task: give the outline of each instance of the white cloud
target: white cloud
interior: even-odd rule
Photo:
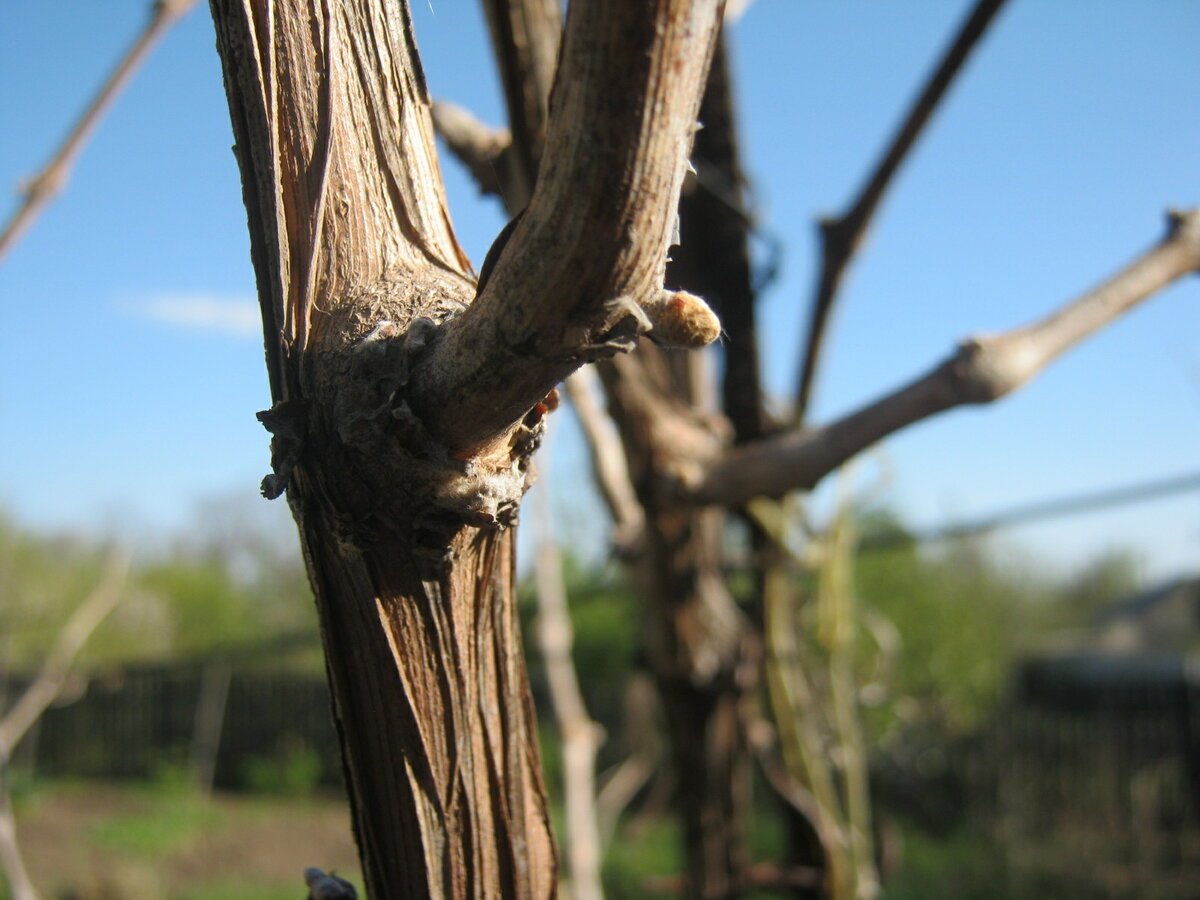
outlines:
[[[255,301],[247,299],[226,298],[204,295],[181,294],[177,295],[163,295],[122,305],[125,310],[139,316],[167,324],[191,330],[217,332],[225,335],[243,339],[260,336],[262,327],[259,307]]]

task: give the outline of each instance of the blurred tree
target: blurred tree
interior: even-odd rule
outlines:
[[[581,676],[580,685],[589,714],[604,727],[610,737],[600,750],[600,766],[616,763],[624,751],[620,737],[625,713],[625,691],[629,678],[638,666],[642,635],[637,611],[639,599],[621,568],[612,566],[586,566],[568,553],[564,559],[564,571],[574,632],[573,660]],[[523,641],[530,647],[536,644],[532,631],[536,612],[532,581],[522,584],[520,603]],[[546,697],[542,659],[534,653],[528,658],[531,684],[541,708]]]
[[[236,583],[228,571],[214,562],[175,558],[150,565],[139,573],[138,586],[164,609],[172,653],[194,656],[231,643],[245,643],[263,633],[252,595]]]
[[[38,665],[77,603],[100,578],[104,559],[103,550],[83,539],[70,537],[41,538],[23,531],[6,513],[0,513],[0,668],[30,670]],[[109,623],[92,640],[84,654],[102,654]]]
[[[1088,625],[1094,616],[1114,602],[1133,595],[1142,582],[1142,562],[1134,552],[1118,548],[1110,548],[1093,559],[1084,567],[1070,577],[1055,594],[1054,605],[1051,615],[1057,624],[1067,627],[1079,627]]]
[[[922,549],[913,541],[896,540],[906,534],[900,522],[888,512],[873,511],[861,520],[865,544],[885,533],[889,538],[887,549],[863,552],[856,561],[856,581],[862,602],[893,624],[901,644],[885,707],[870,717],[877,731],[900,722],[923,723],[959,734],[967,732],[994,709],[1018,652],[1037,638],[1034,627],[1051,587],[1010,562],[997,564],[978,540],[966,540],[938,549]]]
[[[98,626],[110,613],[122,597],[128,568],[128,555],[118,551],[111,555],[102,579],[73,611],[44,653],[44,659],[36,675],[24,689],[19,697],[0,717],[0,869],[14,900],[37,900],[38,896],[26,870],[17,841],[15,820],[12,813],[9,789],[8,770],[13,751],[46,710],[59,696],[66,684],[68,675],[77,655]]]
[[[310,634],[315,648],[317,641],[315,613],[303,568],[293,548],[281,546],[274,531],[233,515],[213,517],[211,510],[204,514],[213,534],[223,533],[222,540],[196,541],[201,528],[187,528],[182,539],[153,558],[134,565],[129,574],[125,601],[97,630],[79,656],[82,667],[207,653],[287,636]],[[74,601],[100,578],[105,549],[92,539],[40,535],[23,529],[6,517],[0,515],[0,666],[12,670],[32,670],[74,607]]]

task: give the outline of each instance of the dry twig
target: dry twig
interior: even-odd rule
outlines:
[[[573,631],[569,614],[561,553],[554,536],[547,496],[544,487],[538,502],[538,546],[535,559],[535,574],[538,614],[537,641],[543,658],[553,711],[561,742],[567,837],[565,847],[571,886],[571,896],[577,900],[603,900],[600,878],[601,842],[597,812],[595,777],[596,754],[603,739],[603,730],[588,714],[572,658]]]
[[[511,134],[507,129],[493,129],[483,123],[467,110],[455,104],[436,100],[432,105],[433,124],[438,134],[442,137],[451,153],[468,169],[482,193],[496,195],[506,198],[517,193],[516,173],[512,171]],[[510,215],[515,215],[522,208],[509,209]]]
[[[586,440],[598,486],[613,519],[613,543],[618,552],[629,553],[637,547],[641,539],[645,516],[634,490],[624,449],[614,423],[601,406],[599,380],[593,368],[585,366],[572,374],[564,384],[566,393],[576,413]]]
[[[839,216],[822,219],[819,224],[821,242],[821,267],[812,305],[795,404],[794,418],[797,425],[803,424],[807,412],[829,315],[844,274],[866,235],[874,215],[895,174],[925,127],[971,51],[985,32],[1004,0],[979,0],[923,89],[876,167],[847,211]]]
[[[61,691],[75,657],[91,635],[113,609],[121,597],[128,568],[128,554],[118,553],[113,556],[101,581],[75,611],[64,627],[35,679],[0,722],[0,764],[5,764],[17,744]]]
[[[0,234],[0,260],[11,249],[46,205],[65,187],[74,161],[104,113],[164,33],[195,4],[195,0],[154,0],[150,19],[78,120],[58,150],[40,173],[29,179],[23,189],[23,200]]]
[[[63,628],[37,676],[10,710],[0,720],[0,868],[6,877],[13,900],[37,900],[38,895],[25,868],[17,840],[15,821],[11,811],[7,781],[7,770],[10,757],[17,744],[60,693],[75,657],[94,631],[114,608],[122,595],[128,567],[128,555],[114,554],[100,583],[79,606]]]
[[[467,167],[482,192],[499,196],[511,218],[519,215],[528,203],[544,141],[548,94],[560,43],[561,19],[556,4],[538,0],[485,0],[484,5],[489,21],[510,118],[517,136],[507,129],[493,129],[453,103],[434,102],[433,123],[452,153]],[[613,521],[613,545],[620,554],[631,550],[640,541],[645,515],[633,487],[624,446],[613,424],[596,397],[601,389],[593,369],[584,366],[567,378],[563,385],[580,421],[597,483]]]
[[[562,28],[562,4],[556,0],[483,0],[504,92],[513,137],[510,155],[515,159],[505,199],[513,215],[523,207],[532,193],[546,138],[548,102],[555,73]]]
[[[683,488],[689,500],[699,503],[740,505],[757,496],[778,497],[791,490],[810,488],[836,467],[879,440],[911,424],[957,406],[992,402],[1019,388],[1066,351],[1174,281],[1200,270],[1200,208],[1184,212],[1171,212],[1166,237],[1110,279],[1041,320],[1001,334],[974,337],[963,342],[954,354],[923,376],[859,410],[828,425],[811,430],[799,429],[732,450],[707,467],[703,474]]]
[[[38,900],[38,895],[25,866],[17,838],[15,820],[11,810],[7,785],[4,778],[0,775],[0,869],[7,881],[12,900]]]

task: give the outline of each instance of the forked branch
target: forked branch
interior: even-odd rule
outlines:
[[[1005,0],[979,0],[906,116],[900,128],[848,210],[839,216],[823,219],[819,224],[821,243],[821,264],[811,310],[794,411],[796,425],[802,424],[807,412],[829,315],[844,274],[863,241],[873,218],[894,176],[936,110],[938,105],[969,55]]]
[[[535,102],[537,90],[549,91],[546,63],[557,59],[562,21],[547,12],[544,0],[484,0],[511,120],[519,135],[515,141],[510,130],[491,128],[460,107],[439,101],[433,104],[434,126],[453,154],[470,172],[482,193],[498,195],[509,215],[516,218],[526,207],[540,157],[519,150],[518,145],[540,151],[544,143],[546,100]],[[613,544],[618,553],[629,552],[640,542],[645,516],[630,479],[628,461],[619,435],[597,396],[601,389],[594,371],[584,366],[564,380],[564,388],[582,427],[598,486],[613,520]]]
[[[162,35],[193,6],[196,0],[155,0],[150,19],[73,127],[62,144],[40,173],[28,180],[22,192],[22,201],[0,234],[0,260],[12,248],[47,204],[65,187],[74,161],[102,116]]]
[[[1169,227],[1163,240],[1105,282],[1041,320],[1002,334],[966,339],[950,357],[923,376],[854,413],[819,429],[794,431],[733,450],[715,462],[685,490],[692,502],[737,505],[757,496],[777,497],[791,490],[811,488],[836,467],[885,436],[938,413],[961,405],[990,403],[1019,388],[1067,350],[1174,281],[1200,270],[1200,209],[1169,213]]]
[[[570,375],[562,384],[583,430],[597,484],[613,520],[613,544],[618,553],[630,552],[640,540],[645,517],[631,481],[625,451],[615,427],[599,400],[601,388],[594,370],[585,366]],[[435,127],[452,152],[470,171],[481,191],[501,196],[508,211],[515,215],[521,210],[512,208],[513,198],[519,196],[521,181],[514,169],[520,165],[511,150],[511,139],[508,130],[490,128],[459,107],[449,103],[435,102],[433,108]]]
[[[636,334],[656,326],[674,342],[707,343],[720,333],[713,314],[698,298],[663,291],[663,274],[702,91],[722,10],[720,0],[658,0],[648,8],[591,1],[572,3],[550,110],[544,155],[534,194],[473,305],[449,323],[415,375],[417,411],[429,429],[456,451],[470,452],[503,435],[541,397],[581,364],[631,347]]]

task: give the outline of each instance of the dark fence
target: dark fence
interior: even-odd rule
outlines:
[[[1049,891],[1057,883],[1078,885],[1083,872],[1103,896],[1194,898],[1200,894],[1200,679],[1180,657],[1076,657],[1033,659],[1022,667],[1015,695],[975,747],[970,783],[973,806],[990,825],[1015,870],[1041,872]]]
[[[989,836],[1007,883],[997,896],[1195,900],[1200,894],[1200,673],[1179,657],[1078,656],[1029,659],[1017,671],[1013,690],[983,729],[970,736],[951,739],[934,728],[913,729],[872,762],[873,790],[881,817],[897,816],[932,832],[948,833],[966,825]]]
[[[1022,666],[1012,695],[983,732],[956,746],[934,735],[879,763],[873,774],[879,805],[931,827],[952,827],[966,816],[989,829],[1014,873],[1037,873],[1029,896],[1195,898],[1200,891],[1200,676],[1179,659],[1077,657],[1034,660]],[[17,761],[43,775],[144,778],[182,771],[218,787],[288,790],[341,783],[341,765],[323,676],[219,660],[200,664],[133,668],[93,678],[79,697],[49,710],[18,752]],[[21,686],[10,680],[6,693],[10,700]]]
[[[39,774],[111,778],[149,778],[188,768],[202,780],[223,788],[273,788],[304,787],[300,782],[341,785],[341,768],[327,687],[321,675],[236,667],[221,661],[206,664],[129,668],[91,678],[82,695],[47,710],[16,758]],[[9,681],[8,695],[15,696],[21,688],[20,681]]]

